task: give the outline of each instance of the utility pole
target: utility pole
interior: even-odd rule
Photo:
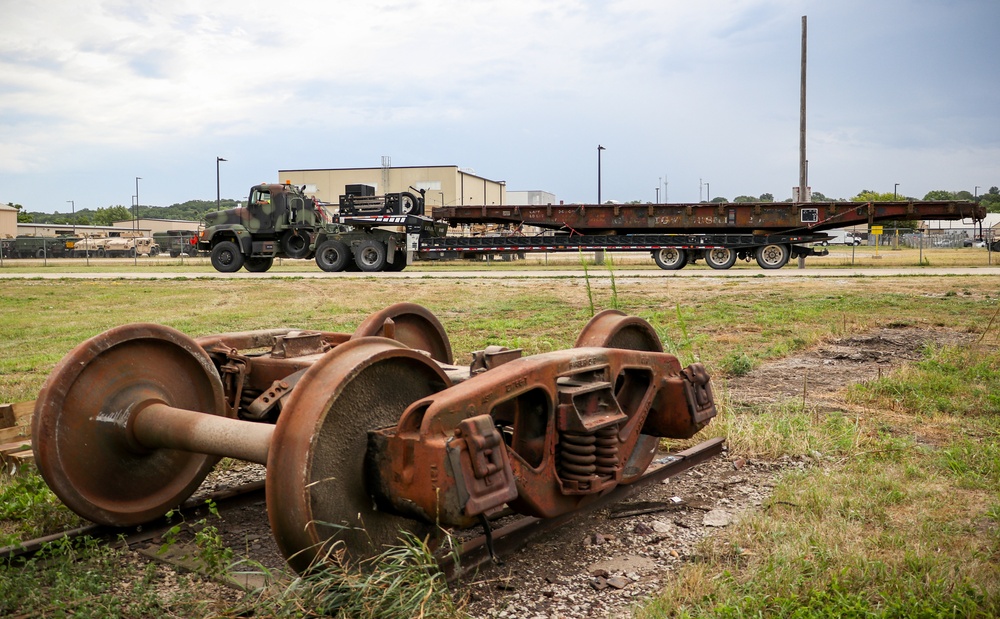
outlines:
[[[220,162],[228,161],[225,159],[217,156],[216,160],[217,191],[217,211],[221,210],[220,202],[221,204],[220,189]]]
[[[809,202],[807,191],[808,184],[806,150],[806,88],[807,66],[807,16],[802,16],[801,55],[800,113],[800,125],[799,146],[800,162],[798,192],[798,202]]]
[[[601,194],[601,151],[606,150],[604,146],[598,145],[598,178],[597,203],[600,204],[602,199]]]

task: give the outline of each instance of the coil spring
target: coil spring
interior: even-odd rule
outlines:
[[[599,476],[606,477],[613,477],[619,465],[618,434],[618,427],[616,425],[603,428],[596,432],[596,472]]]
[[[243,411],[247,409],[262,392],[259,390],[244,389],[241,394],[238,410],[238,415],[242,418],[247,418],[243,415]]]
[[[558,463],[558,474],[564,479],[578,481],[589,481],[596,471],[597,451],[596,443],[597,439],[595,435],[585,435],[562,433],[560,443],[560,457]]]
[[[561,434],[560,443],[560,457],[558,463],[558,475],[566,480],[588,482],[595,476],[606,478],[613,478],[619,465],[618,436],[618,427],[616,425],[600,429],[595,434],[585,435],[566,433]]]

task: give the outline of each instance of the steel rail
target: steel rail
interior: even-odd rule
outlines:
[[[712,438],[688,449],[668,456],[671,460],[659,467],[648,472],[631,484],[621,485],[582,507],[557,517],[546,519],[526,517],[492,531],[493,554],[501,559],[523,548],[532,539],[541,534],[559,528],[577,517],[591,513],[606,506],[626,499],[644,485],[676,475],[720,454],[724,444],[724,438]],[[439,564],[449,581],[455,581],[492,561],[489,536],[481,535],[463,543],[456,554],[452,553],[439,557]]]
[[[163,517],[137,527],[120,527],[92,524],[37,538],[0,548],[0,561],[10,561],[18,558],[27,559],[39,552],[48,544],[66,539],[75,539],[85,536],[101,539],[113,545],[131,545],[150,540],[164,533],[176,524],[176,520]],[[211,493],[186,500],[175,512],[183,520],[196,517],[198,510],[204,509],[206,502],[211,501],[216,503],[220,513],[251,503],[263,501],[264,481],[258,481],[215,491]],[[123,538],[121,544],[113,542],[119,537]]]

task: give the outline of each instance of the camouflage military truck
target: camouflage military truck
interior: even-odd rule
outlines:
[[[200,230],[198,248],[211,253],[212,267],[221,272],[234,272],[243,267],[252,272],[263,272],[270,269],[276,257],[299,259],[314,258],[318,266],[325,271],[360,270],[367,271],[402,270],[406,265],[406,232],[378,227],[403,222],[409,215],[400,213],[399,222],[388,222],[384,219],[370,225],[347,225],[327,221],[327,216],[312,198],[305,196],[302,188],[287,183],[258,185],[251,188],[247,206],[206,214],[204,230]],[[405,204],[396,193],[397,198],[382,202],[392,205]],[[379,217],[369,217],[373,222]]]
[[[53,237],[20,235],[10,240],[6,246],[5,256],[20,258],[43,258],[66,257],[71,256],[76,243],[81,239],[77,237],[64,235]]]
[[[153,233],[153,238],[159,246],[161,252],[168,252],[171,258],[176,258],[183,254],[193,257],[198,256],[198,232],[189,230],[169,230],[165,232],[157,232]]]

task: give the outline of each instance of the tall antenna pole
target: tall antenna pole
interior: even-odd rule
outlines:
[[[799,151],[800,157],[798,195],[798,202],[808,202],[810,198],[807,194],[808,180],[807,175],[806,141],[806,88],[807,66],[807,16],[802,16],[801,55],[800,114],[800,122]]]

